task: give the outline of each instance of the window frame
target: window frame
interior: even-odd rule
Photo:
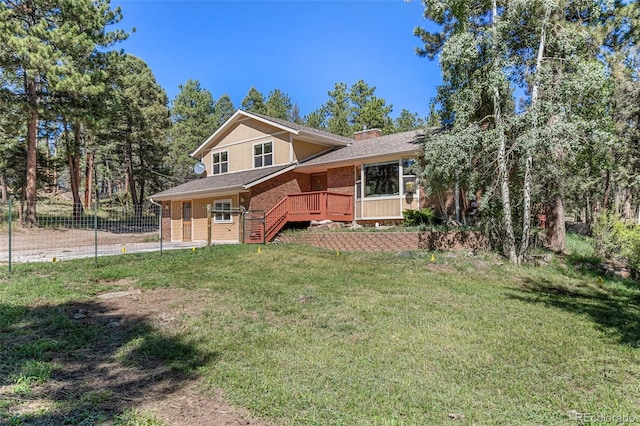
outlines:
[[[415,163],[415,159],[411,158],[402,158],[400,161],[401,166],[401,170],[402,194],[406,195],[410,193],[417,193],[418,189],[417,180],[417,176],[411,169]],[[412,182],[414,189],[413,191],[407,191],[406,188],[408,182]]]
[[[232,199],[222,199],[220,200],[215,200],[213,204],[213,211],[214,209],[213,218],[213,223],[233,223],[232,212]],[[228,214],[225,208],[225,204],[228,204]]]
[[[222,150],[224,151],[219,151],[211,153],[211,165],[212,175],[224,174],[229,172],[229,150]],[[216,162],[215,158],[216,154],[220,156],[220,161]],[[217,174],[215,171],[216,165],[220,167],[220,170]],[[222,161],[222,155],[226,153],[226,161]],[[226,170],[222,171],[222,166],[226,166]]]
[[[260,168],[269,167],[274,165],[274,146],[273,139],[269,141],[260,142],[252,144],[252,162],[253,168]],[[267,154],[265,154],[264,149],[266,145],[271,145],[271,151]],[[270,164],[265,165],[265,159],[268,154],[270,157]],[[260,146],[262,151],[260,154],[256,154],[256,147]],[[261,165],[256,167],[256,159],[261,158]]]
[[[400,161],[396,160],[397,161],[392,161],[373,163],[367,163],[362,165],[362,176],[361,183],[362,187],[361,196],[365,199],[370,199],[393,198],[401,196],[404,192],[400,187],[401,181],[401,177],[402,165]],[[395,186],[396,184],[397,192],[388,194],[367,194],[367,191],[369,179],[367,177],[367,168],[371,167],[380,166],[385,166],[386,165],[390,165],[395,167],[397,172]]]

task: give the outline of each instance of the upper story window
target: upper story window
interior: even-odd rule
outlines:
[[[212,170],[214,175],[217,174],[228,173],[228,151],[224,151],[222,152],[212,153]]]
[[[253,150],[254,168],[270,166],[273,164],[273,146],[272,142],[266,142],[253,145]]]

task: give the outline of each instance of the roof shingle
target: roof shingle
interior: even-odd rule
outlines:
[[[157,200],[168,199],[176,195],[206,193],[219,191],[227,189],[239,188],[283,170],[293,165],[293,163],[289,164],[275,166],[221,174],[210,176],[201,179],[197,179],[155,194],[149,198]]]

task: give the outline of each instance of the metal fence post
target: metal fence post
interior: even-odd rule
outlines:
[[[98,238],[97,207],[97,203],[94,203],[94,256],[94,262],[97,267],[98,259]]]
[[[13,271],[12,270],[12,203],[11,198],[9,198],[8,203],[8,244],[9,245],[8,250],[8,262],[9,272]]]
[[[160,240],[160,254],[162,257],[163,251],[163,225],[162,221],[163,219],[163,205],[162,203],[158,209],[159,212],[158,215],[159,236]]]

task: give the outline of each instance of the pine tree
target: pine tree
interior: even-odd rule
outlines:
[[[170,134],[170,141],[167,154],[167,163],[171,170],[171,174],[177,183],[187,182],[195,177],[192,169],[197,160],[188,156],[213,133],[220,125],[212,95],[208,90],[202,88],[198,80],[189,80],[183,85],[179,85],[180,92],[176,96],[172,103],[171,112],[171,117],[173,124]]]
[[[6,87],[15,97],[22,100],[27,126],[26,199],[27,203],[26,224],[31,227],[36,224],[37,135],[39,118],[42,110],[51,108],[47,98],[60,90],[90,96],[96,94],[96,87],[91,84],[91,76],[84,73],[85,68],[79,65],[88,57],[120,40],[126,38],[126,34],[118,30],[110,32],[104,31],[107,26],[118,22],[121,18],[120,8],[111,10],[108,0],[79,0],[71,2],[58,0],[18,0],[10,2],[0,2],[0,66],[20,79],[24,84]]]
[[[279,89],[275,89],[269,93],[265,106],[265,115],[284,120],[289,120],[291,116],[292,104],[290,97]]]
[[[241,108],[245,111],[249,112],[253,112],[261,114],[266,114],[266,108],[263,94],[256,89],[255,87],[251,87],[248,93],[243,100],[241,104]]]

